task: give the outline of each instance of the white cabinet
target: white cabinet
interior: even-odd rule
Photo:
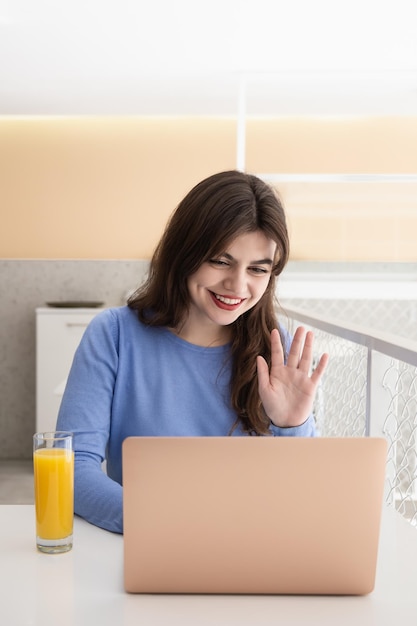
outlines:
[[[36,312],[36,431],[41,432],[56,429],[57,416],[62,396],[75,351],[88,324],[102,309],[38,308]]]

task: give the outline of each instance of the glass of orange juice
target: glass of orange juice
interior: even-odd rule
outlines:
[[[74,460],[73,443],[73,434],[69,432],[56,431],[52,432],[36,433],[33,438],[34,485],[36,518],[36,544],[39,551],[52,554],[70,551],[73,543]]]

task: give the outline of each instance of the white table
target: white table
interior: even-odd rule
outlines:
[[[47,555],[38,553],[35,547],[34,507],[30,505],[2,505],[0,509],[0,622],[6,626],[40,625],[45,626],[123,626],[127,625],[158,626],[235,626],[254,625],[319,626],[391,626],[395,624],[407,626],[417,624],[417,531],[391,509],[384,510],[376,586],[374,592],[363,597],[254,596],[130,595],[123,591],[123,538],[95,527],[78,518],[75,519],[73,551],[60,555]]]

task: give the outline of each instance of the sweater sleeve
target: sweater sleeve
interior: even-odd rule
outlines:
[[[274,436],[299,437],[313,437],[317,436],[315,421],[314,416],[311,414],[305,422],[299,426],[295,427],[282,428],[271,424],[271,431]]]
[[[74,512],[92,523],[113,532],[123,533],[122,506],[122,486],[110,478],[102,469],[102,464],[105,459],[110,430],[111,408],[115,381],[118,365],[118,325],[111,310],[106,310],[93,319],[86,330],[75,354],[58,415],[57,429],[74,432],[75,469],[74,474]]]

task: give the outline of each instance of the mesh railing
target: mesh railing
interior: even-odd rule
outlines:
[[[388,409],[383,424],[383,432],[389,443],[387,470],[388,501],[394,501],[397,509],[417,527],[417,439],[416,435],[417,427],[417,367],[392,358],[386,370],[382,382],[383,388],[389,395]]]
[[[313,330],[315,335],[315,361],[324,351],[329,354],[330,360],[316,397],[314,412],[320,436],[383,436],[387,439],[388,447],[385,496],[388,504],[393,506],[413,524],[417,527],[417,344],[405,345],[405,341],[399,337],[397,342],[392,336],[388,338],[341,322],[313,316],[302,311],[286,308],[288,327],[291,334],[300,324]]]

